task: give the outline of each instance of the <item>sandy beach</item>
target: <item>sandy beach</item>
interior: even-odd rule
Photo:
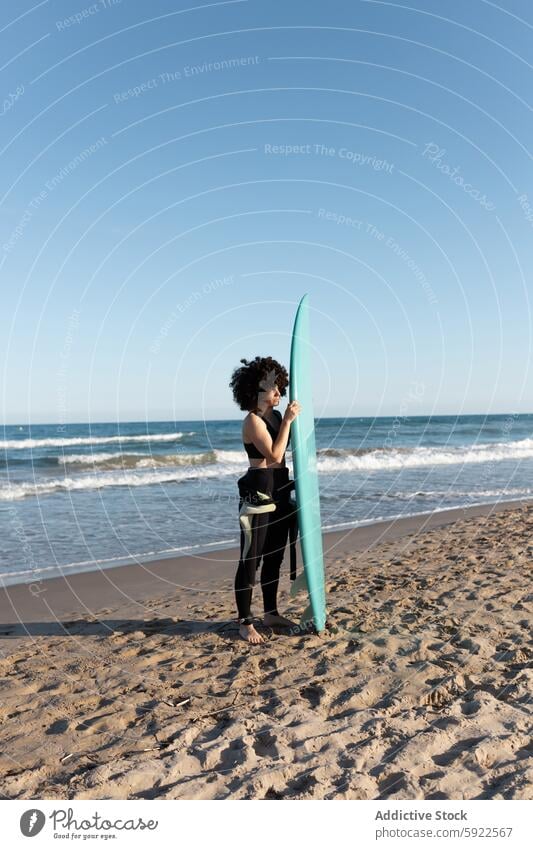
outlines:
[[[1,709],[1,798],[12,799],[533,799],[533,772],[531,735],[533,504],[517,502],[436,513],[325,535],[329,630],[322,635],[289,635],[264,629],[268,642],[251,648],[238,637],[233,592],[236,551],[227,550],[51,579],[34,585],[17,585],[0,590]],[[305,597],[290,598],[287,556],[281,584],[280,610],[297,620],[305,605]],[[260,615],[260,591],[256,587],[254,613]]]

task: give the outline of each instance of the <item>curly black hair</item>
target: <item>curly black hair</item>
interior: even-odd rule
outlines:
[[[270,388],[274,382],[277,386],[281,396],[285,396],[290,377],[284,366],[271,357],[261,357],[257,356],[252,360],[241,359],[242,366],[236,368],[233,372],[229,385],[232,390],[234,400],[242,410],[250,411],[257,407],[259,390]]]

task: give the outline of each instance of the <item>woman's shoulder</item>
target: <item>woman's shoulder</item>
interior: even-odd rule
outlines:
[[[253,430],[258,421],[260,420],[262,421],[261,417],[257,415],[254,411],[249,411],[244,418],[242,423],[243,433],[248,432],[250,428]]]
[[[254,411],[249,411],[243,420],[243,426],[251,425],[261,422],[266,426],[265,418]],[[274,408],[273,412],[280,421],[282,421],[282,415],[280,411]]]

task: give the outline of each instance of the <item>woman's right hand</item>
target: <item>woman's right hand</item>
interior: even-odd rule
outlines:
[[[285,420],[290,423],[298,416],[301,411],[301,406],[296,399],[288,404],[287,408],[284,415]]]

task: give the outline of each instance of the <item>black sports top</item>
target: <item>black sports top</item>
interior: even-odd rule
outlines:
[[[247,453],[249,458],[260,459],[264,459],[264,455],[258,449],[253,442],[248,443],[244,443],[244,447]],[[271,436],[274,441],[280,429],[275,430],[271,424],[265,419],[263,419]],[[283,419],[279,410],[272,411],[278,415],[280,423]],[[289,435],[288,444],[290,441],[290,431]],[[284,462],[285,454],[281,461]]]

